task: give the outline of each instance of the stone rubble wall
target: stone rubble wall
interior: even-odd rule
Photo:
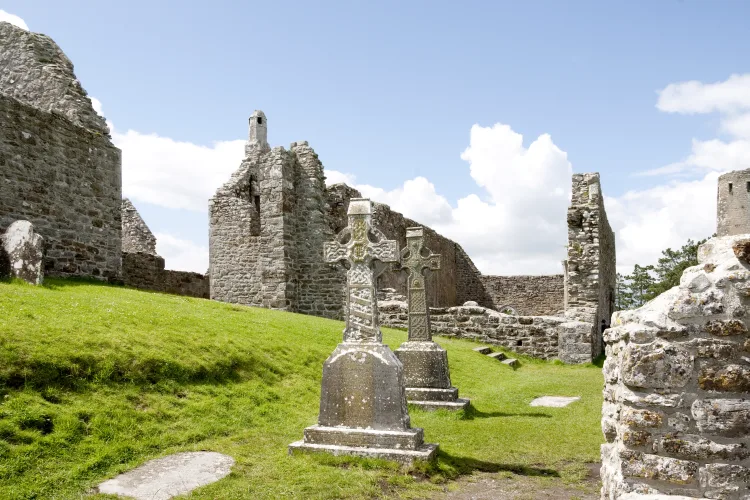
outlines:
[[[106,136],[76,125],[60,114],[44,112],[0,93],[0,233],[4,232],[14,220],[29,220],[44,239],[46,248],[45,275],[62,277],[77,276],[117,280],[120,274],[121,248],[121,153]]]
[[[560,358],[560,335],[566,331],[577,328],[589,331],[587,323],[573,322],[561,317],[545,316],[519,316],[509,315],[476,305],[465,305],[447,308],[430,308],[431,333],[444,336],[468,339],[504,347],[518,353],[543,359]],[[399,296],[390,290],[380,295],[381,299],[378,303],[381,325],[394,328],[408,329],[408,304],[404,301],[392,299]],[[582,362],[590,361],[590,357]]]
[[[170,270],[165,270],[165,262],[163,258],[157,255],[144,252],[133,253],[125,252],[122,255],[122,279],[125,285],[134,288],[209,299],[209,280],[207,276],[198,273]]]
[[[125,198],[122,201],[122,251],[125,253],[136,253],[141,252],[156,255],[156,238],[143,220],[135,207],[129,199]]]
[[[568,230],[567,282],[565,284],[567,299],[565,306],[565,314],[568,319],[590,323],[592,344],[591,355],[594,359],[602,353],[601,326],[602,319],[608,325],[614,309],[614,293],[616,277],[615,238],[607,219],[598,173],[573,175],[572,200],[567,214]]]
[[[750,303],[750,235],[712,238],[699,248],[697,265],[684,271],[680,284],[638,309],[614,313],[612,328],[605,332],[607,358],[603,369],[605,380],[602,427],[606,442],[602,447],[602,498],[615,499],[642,494],[682,495],[691,498],[744,499],[750,497],[750,356],[747,307]]]
[[[499,311],[509,308],[517,315],[534,316],[562,315],[564,308],[564,282],[563,275],[517,276],[500,276],[484,275],[480,277],[491,300],[490,308]]]

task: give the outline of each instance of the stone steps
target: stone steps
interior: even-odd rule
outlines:
[[[485,346],[481,346],[479,347],[473,348],[473,351],[487,356],[497,360],[503,364],[509,366],[514,369],[518,368],[520,366],[520,362],[514,358],[508,358],[504,353],[500,352],[493,352],[491,347]]]

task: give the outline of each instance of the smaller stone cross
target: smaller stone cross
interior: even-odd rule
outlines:
[[[386,239],[382,232],[372,226],[372,211],[370,199],[352,198],[350,202],[348,212],[348,227],[342,229],[336,237],[336,241],[324,243],[324,261],[330,263],[344,261],[348,262],[350,266],[347,272],[347,308],[346,327],[344,331],[344,342],[382,342],[382,334],[379,328],[375,281],[376,274],[373,268],[376,260],[385,263],[397,262],[399,253],[398,245],[396,241]],[[371,242],[370,235],[376,240]]]
[[[441,256],[433,253],[424,247],[424,231],[422,227],[412,227],[406,229],[407,246],[401,251],[401,268],[407,271],[408,275],[407,279],[409,316],[408,325],[408,341],[431,341],[429,308],[427,302],[425,277],[423,272],[426,268],[433,271],[441,268]]]

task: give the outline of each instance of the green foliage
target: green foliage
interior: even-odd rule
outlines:
[[[423,497],[441,488],[440,484],[477,470],[569,478],[571,465],[597,461],[602,438],[599,425],[602,377],[596,366],[569,366],[528,359],[516,371],[471,350],[477,345],[468,341],[437,339],[449,353],[453,383],[472,401],[472,409],[461,414],[410,410],[413,426],[424,428],[426,441],[441,443],[437,464],[420,464],[407,471],[385,461],[287,454],[287,444],[300,439],[304,428],[317,422],[322,364],[341,339],[342,323],[320,318],[69,280],[49,280],[43,288],[17,283],[0,283],[0,499],[54,498],[79,499],[99,482],[151,459],[179,451],[210,450],[229,454],[237,460],[232,473],[225,479],[196,491],[190,498],[334,498]],[[581,401],[563,409],[528,407],[535,396],[548,395],[582,395]],[[405,332],[384,329],[385,340],[393,349],[406,339]]]
[[[698,247],[707,241],[707,238],[696,242],[690,239],[677,251],[668,248],[663,251],[656,265],[641,266],[636,263],[632,274],[624,276],[617,272],[616,293],[616,309],[620,310],[637,308],[668,290],[678,285],[683,272],[687,268],[698,264],[697,255]]]

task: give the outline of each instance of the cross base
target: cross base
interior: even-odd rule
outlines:
[[[373,458],[394,461],[406,466],[410,466],[416,461],[430,462],[435,461],[438,448],[438,444],[425,444],[420,449],[416,450],[380,449],[376,448],[362,448],[333,445],[323,445],[307,444],[302,441],[298,441],[289,445],[289,453],[293,454],[296,452],[319,453],[327,453],[336,456],[346,455],[364,458]]]

